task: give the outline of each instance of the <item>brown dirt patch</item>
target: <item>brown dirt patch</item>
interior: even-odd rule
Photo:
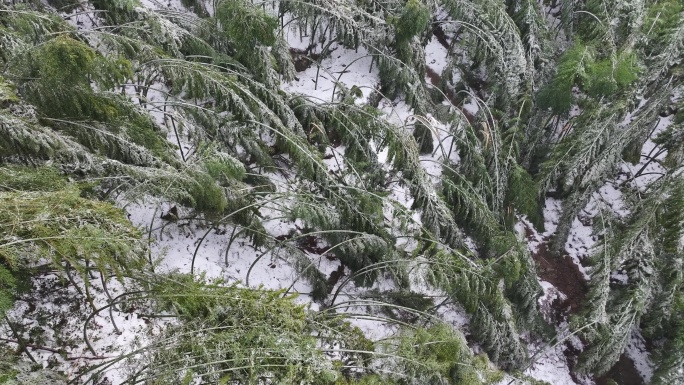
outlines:
[[[576,313],[581,307],[584,299],[588,291],[588,287],[583,275],[570,256],[564,255],[561,257],[554,255],[549,249],[548,244],[548,239],[544,239],[539,245],[536,251],[532,255],[538,267],[538,274],[541,279],[550,283],[566,296],[566,299],[561,301],[554,301],[554,305],[559,317],[565,317]],[[529,240],[534,235],[532,229],[526,228],[526,234]],[[561,322],[562,318],[556,319]]]
[[[564,301],[556,300],[551,305],[554,311],[554,317],[557,324],[580,310],[588,291],[588,285],[578,267],[569,255],[558,256],[553,254],[548,247],[548,239],[542,239],[536,251],[532,255],[538,267],[538,274],[539,278],[552,284],[567,297]],[[619,360],[606,375],[595,379],[596,385],[609,385],[609,379],[620,385],[644,385],[644,381],[636,369],[633,361],[623,353]],[[566,343],[565,355],[568,361],[571,376],[575,382],[579,383],[575,377],[574,368],[578,357],[581,352],[574,348],[571,343]],[[534,240],[534,231],[526,226],[526,235],[528,239]]]
[[[553,321],[558,324],[568,319],[570,315],[577,313],[581,308],[588,291],[588,287],[583,275],[570,256],[566,255],[561,256],[555,255],[550,251],[548,245],[549,239],[543,238],[539,244],[536,251],[531,254],[538,267],[538,275],[541,280],[551,283],[555,288],[567,297],[562,300],[556,300],[551,303]],[[580,351],[574,348],[568,341],[564,351],[572,379],[577,383],[579,383],[574,370]],[[535,240],[535,235],[533,230],[526,226],[526,235],[529,240]]]

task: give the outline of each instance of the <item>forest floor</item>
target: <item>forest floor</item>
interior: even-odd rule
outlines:
[[[539,242],[531,254],[537,264],[539,280],[550,283],[562,295],[556,295],[549,305],[553,322],[557,325],[568,322],[569,318],[580,311],[588,291],[588,286],[583,273],[570,255],[564,254],[560,256],[550,250],[550,236],[544,236],[540,243],[535,231],[529,225],[525,225],[525,235],[529,242]],[[608,385],[611,379],[619,385],[644,385],[645,383],[635,361],[629,357],[627,353],[623,353],[618,361],[609,372],[602,376],[592,378],[596,385]],[[574,370],[578,357],[581,351],[575,347],[571,340],[565,342],[563,352],[566,357],[571,376],[575,382],[581,383]]]
[[[564,255],[561,257],[553,254],[549,249],[549,238],[547,235],[538,245],[532,256],[538,266],[538,273],[541,280],[551,283],[558,290],[565,295],[565,299],[558,299],[552,303],[553,307],[556,312],[554,321],[559,322],[573,314],[578,312],[589,289],[582,273],[569,255]],[[533,231],[528,227],[526,227],[526,235],[529,241],[533,239]]]

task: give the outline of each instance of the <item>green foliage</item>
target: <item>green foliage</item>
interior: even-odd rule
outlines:
[[[395,23],[396,33],[396,37],[398,44],[402,44],[422,32],[428,27],[430,20],[430,11],[420,0],[408,0],[404,6],[401,14]]]
[[[111,204],[85,199],[77,186],[67,182],[55,169],[46,167],[36,169],[17,167],[0,167],[0,261],[0,316],[4,314],[13,304],[18,286],[26,286],[31,278],[31,267],[47,261],[58,271],[77,271],[86,284],[88,294],[89,269],[94,268],[104,274],[114,274],[120,278],[140,268],[145,262],[140,256],[143,250],[139,232],[131,226],[121,210],[114,208]],[[92,303],[92,298],[87,294],[87,299]]]
[[[468,232],[479,240],[486,240],[500,229],[500,225],[495,213],[491,211],[486,199],[477,191],[475,186],[477,182],[473,183],[468,181],[465,176],[457,172],[451,167],[445,170],[443,174],[443,180],[442,193],[461,224]],[[486,179],[486,174],[481,177]],[[486,173],[485,169],[482,172]]]
[[[450,328],[443,325],[437,325],[427,329],[419,329],[412,333],[406,333],[399,342],[399,346],[395,348],[398,355],[411,358],[411,362],[407,362],[405,372],[416,381],[421,379],[425,382],[439,382],[439,378],[448,378],[452,371],[457,372],[459,368],[457,363],[465,361],[470,355],[469,349],[464,346],[465,341]],[[430,368],[426,370],[418,367],[423,365]]]
[[[588,67],[588,76],[585,80],[584,88],[590,96],[597,98],[611,96],[624,89],[632,83],[638,78],[639,67],[637,66],[635,53],[623,52],[617,57],[613,57],[597,61]]]
[[[684,6],[680,1],[672,0],[659,0],[649,4],[645,19],[642,28],[645,33],[645,40],[642,48],[650,55],[656,55],[667,46],[668,40],[671,34],[677,27],[681,20],[681,13],[684,8]]]
[[[209,175],[215,180],[223,184],[236,180],[241,181],[245,176],[245,169],[243,164],[238,160],[226,153],[208,150],[207,149],[203,155],[204,161],[204,167]]]
[[[682,237],[684,234],[684,203],[684,182],[678,181],[669,191],[669,195],[664,200],[662,205],[658,211],[659,218],[657,222],[661,228],[661,234],[659,238],[662,243],[662,252],[666,254],[677,254],[681,252],[682,248]]]
[[[141,5],[139,0],[92,0],[91,2],[96,9],[104,11],[103,14],[106,23],[112,25],[119,25],[124,24],[133,20],[135,15],[134,8]]]
[[[657,278],[654,290],[653,306],[645,315],[642,324],[644,335],[649,338],[656,339],[666,336],[670,337],[670,333],[677,330],[679,321],[678,308],[684,282],[683,260],[681,255],[682,245],[682,235],[684,219],[684,185],[680,182],[674,186],[658,211],[657,227],[656,231],[660,240],[661,247],[658,259],[654,262]]]
[[[393,341],[383,348],[401,358],[396,364],[401,373],[405,373],[409,383],[444,383],[456,385],[479,384],[487,384],[494,383],[502,378],[501,374],[491,369],[486,355],[474,356],[469,349],[463,336],[444,324],[438,324],[410,331],[404,331],[398,341]]]
[[[446,325],[442,324],[436,324],[426,327],[413,330],[405,330],[396,338],[391,339],[380,346],[381,352],[389,354],[388,362],[383,364],[382,368],[387,369],[392,373],[402,373],[404,378],[398,383],[434,383],[460,385],[493,383],[502,376],[490,368],[488,359],[484,356],[473,356],[463,336]]]
[[[6,311],[10,309],[13,305],[14,301],[14,292],[16,288],[17,284],[17,280],[10,269],[8,269],[9,266],[5,266],[6,261],[0,261],[0,317],[4,317]]]
[[[661,106],[681,105],[683,29],[680,1],[660,0],[650,2],[560,1],[560,15],[544,14],[537,1],[361,1],[302,0],[279,3],[279,18],[292,24],[282,27],[269,5],[241,0],[217,0],[213,17],[195,0],[181,1],[195,12],[152,11],[136,0],[93,0],[83,5],[98,27],[71,28],[60,15],[36,1],[5,2],[0,7],[0,162],[55,165],[56,169],[0,167],[0,261],[0,311],[10,306],[25,267],[43,257],[59,269],[75,268],[87,282],[87,268],[141,278],[133,267],[142,269],[140,235],[119,211],[88,196],[116,196],[118,202],[152,196],[195,209],[198,220],[221,221],[215,226],[232,224],[263,255],[287,260],[312,287],[311,297],[324,304],[333,282],[321,274],[306,242],[320,242],[354,274],[349,281],[368,286],[382,273],[394,278],[397,290],[380,294],[357,287],[360,297],[379,300],[378,310],[394,309],[391,315],[413,322],[415,310],[432,312],[432,302],[411,290],[404,269],[409,263],[427,264],[429,282],[470,313],[472,337],[501,369],[523,368],[528,358],[521,334],[539,329],[537,272],[527,249],[510,230],[519,213],[541,227],[540,199],[554,187],[564,206],[554,241],[562,248],[575,217],[620,170],[624,159],[640,162],[644,142],[650,137]],[[472,357],[460,334],[443,325],[402,331],[402,335],[377,344],[331,313],[338,307],[311,314],[277,292],[241,288],[179,276],[139,279],[162,312],[179,317],[153,344],[139,352],[145,364],[134,381],[159,382],[370,384],[450,383],[463,384],[493,381],[486,357]],[[676,187],[684,152],[681,107],[673,122],[652,141],[665,152],[662,180],[637,187],[641,174],[620,185],[630,216],[603,221],[606,244],[595,256],[582,336],[588,345],[581,362],[584,370],[602,372],[612,364],[635,326],[642,325],[646,336],[663,340],[663,349],[681,350],[681,187]],[[359,86],[338,85],[330,103],[287,94],[278,83],[295,75],[284,31],[296,24],[312,43],[365,49],[379,70],[380,87],[365,106]],[[390,125],[376,107],[384,96],[383,106],[401,96],[413,115],[439,117],[443,150],[440,180],[428,174],[419,154],[433,153],[433,130],[419,120],[412,138],[404,126]],[[451,103],[435,106],[437,90],[426,84],[425,46],[432,37],[449,46],[439,83]],[[681,355],[653,355],[659,359],[657,382],[674,382]],[[297,228],[285,238],[273,236],[271,210]],[[464,232],[474,238],[479,250],[462,255]],[[616,285],[609,279],[616,268],[628,272],[628,283]],[[73,7],[72,0],[49,0],[52,5]],[[85,183],[80,186],[66,180],[57,169]],[[405,190],[410,209],[394,197]],[[538,184],[532,177],[543,160]],[[387,163],[377,160],[387,150]]]
[[[277,26],[277,20],[243,0],[224,0],[218,2],[216,9],[216,17],[222,25],[224,30],[231,41],[239,52],[251,52],[257,44],[267,46],[271,46],[275,43],[276,39],[274,31]]]
[[[265,47],[272,47],[278,42],[275,31],[278,26],[278,21],[259,8],[244,0],[223,0],[216,3],[215,16],[221,29],[234,51],[235,58],[240,61],[256,75],[268,85],[276,84],[270,73],[274,71],[271,52]],[[283,60],[281,54],[280,59],[282,65]]]
[[[681,110],[674,118],[674,124],[670,125],[667,129],[657,135],[652,141],[667,151],[667,154],[663,162],[663,166],[669,169],[676,168],[684,158],[684,132],[681,128],[684,121],[684,110]]]
[[[190,184],[188,192],[190,194],[191,200],[183,202],[195,208],[199,211],[204,212],[223,213],[227,205],[227,200],[222,188],[216,184],[216,182],[209,174],[197,173]]]
[[[418,144],[419,148],[419,152],[422,154],[430,154],[434,151],[433,134],[429,127],[427,127],[424,123],[419,122],[415,124],[413,135],[414,138]]]
[[[53,191],[19,191],[15,190],[0,192],[0,227],[3,235],[0,239],[0,260],[15,271],[44,259],[52,262],[55,266],[63,268],[69,265],[85,275],[88,262],[101,271],[122,276],[129,269],[134,269],[144,263],[138,255],[142,248],[139,239],[141,234],[131,226],[121,210],[115,208],[110,204],[81,198],[79,190],[71,186]],[[32,187],[37,185],[26,179],[24,185]],[[41,177],[42,173],[36,173],[32,178]]]
[[[582,333],[589,346],[582,354],[579,366],[583,371],[591,371],[599,375],[606,373],[618,359],[625,348],[634,326],[645,320],[646,331],[650,334],[659,332],[670,321],[674,304],[681,287],[681,275],[670,270],[682,262],[653,241],[661,234],[669,232],[672,221],[663,229],[663,222],[659,221],[660,209],[673,209],[672,204],[681,198],[681,192],[675,192],[679,183],[665,182],[657,186],[654,193],[634,207],[634,211],[623,225],[616,219],[607,223],[607,235],[605,243],[593,257],[591,288],[588,297],[587,310],[577,322],[588,326]],[[622,285],[610,286],[610,273],[618,269],[626,270],[628,281]],[[680,228],[681,210],[674,210],[675,226]],[[667,198],[675,196],[672,201]]]
[[[667,338],[663,347],[657,353],[657,360],[658,364],[652,380],[652,384],[657,385],[673,384],[678,383],[684,380],[684,376],[681,369],[684,364],[684,297],[680,292],[677,299],[673,305],[673,313],[675,316],[672,321],[670,328],[668,329]]]
[[[162,308],[178,316],[183,322],[166,328],[163,335],[143,350],[144,369],[134,374],[134,378],[148,381],[181,383],[184,378],[200,378],[211,383],[251,383],[266,375],[280,383],[332,383],[337,377],[332,365],[316,347],[316,340],[313,336],[309,317],[303,306],[295,304],[292,296],[282,297],[283,292],[240,288],[236,285],[224,285],[220,282],[209,283],[187,275],[174,274],[164,277],[158,277],[150,289]]]
[[[516,212],[527,216],[528,220],[538,229],[543,229],[544,222],[539,201],[538,194],[539,188],[536,182],[530,174],[522,167],[515,165],[510,174],[509,185],[505,201],[507,207],[511,207]]]
[[[518,332],[520,325],[535,325],[528,320],[539,317],[535,300],[541,294],[532,265],[529,261],[515,261],[516,255],[505,255],[493,264],[476,263],[466,263],[456,254],[449,254],[442,252],[436,252],[429,264],[432,283],[446,291],[451,298],[461,304],[472,317],[471,331],[492,360],[501,368],[509,369],[522,367],[527,359],[527,351],[521,340]],[[521,323],[517,320],[510,303],[506,298],[503,288],[498,284],[503,277],[506,282],[519,279],[513,288],[520,287],[520,293],[512,289],[512,298],[517,299],[517,294],[524,294],[525,298],[520,309]],[[514,265],[517,269],[517,274],[503,271],[500,276],[495,264],[500,261],[504,264],[499,266]],[[536,282],[534,286],[529,285],[530,280]],[[504,236],[502,246],[507,243]]]
[[[130,62],[121,59],[111,58],[104,58],[88,45],[65,34],[61,34],[42,45],[32,52],[29,59],[32,65],[29,70],[29,74],[37,77],[44,88],[55,87],[87,86],[90,81],[96,81],[99,86],[106,89],[118,85],[124,80],[132,75]]]
[[[554,114],[566,114],[571,106],[576,102],[576,98],[573,94],[573,87],[576,86],[587,93],[590,97],[597,98],[611,96],[623,90],[635,81],[638,76],[639,68],[636,62],[636,56],[633,52],[627,51],[621,52],[614,56],[601,59],[598,50],[595,46],[577,42],[563,54],[559,61],[558,70],[554,79],[541,90],[537,96],[537,100],[539,108],[550,108]]]
[[[380,291],[372,289],[362,295],[363,298],[373,299],[377,301],[386,303],[389,305],[382,308],[382,312],[392,318],[404,321],[409,321],[414,318],[416,313],[425,312],[429,312],[434,304],[432,298],[427,298],[421,294],[407,290],[389,291]]]
[[[544,87],[539,93],[537,97],[537,103],[540,108],[551,108],[554,114],[562,114],[566,113],[574,102],[574,98],[572,94],[572,87],[578,82],[582,82],[588,77],[587,72],[588,63],[593,63],[596,54],[593,47],[584,45],[580,43],[575,43],[571,48],[565,51],[558,64],[558,69],[554,80]]]
[[[66,186],[66,178],[58,172],[55,168],[49,167],[29,168],[25,167],[13,166],[0,166],[0,190],[5,191],[31,191],[35,192],[44,191],[54,191],[63,190]]]
[[[12,84],[8,83],[5,79],[0,76],[0,108],[4,108],[11,103],[15,103],[19,101],[17,94],[16,96],[16,91]]]

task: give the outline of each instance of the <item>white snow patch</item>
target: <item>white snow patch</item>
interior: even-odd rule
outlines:
[[[560,292],[555,286],[548,282],[539,280],[539,283],[542,288],[544,293],[538,300],[540,310],[543,315],[545,320],[550,323],[554,322],[554,313],[553,306],[554,301],[559,300],[564,300],[568,297],[564,293]]]
[[[404,126],[410,123],[409,119],[413,114],[413,110],[404,100],[400,99],[396,101],[390,101],[386,99],[382,99],[379,104],[378,108],[386,114],[385,119],[391,124],[399,126]]]
[[[560,200],[553,198],[547,197],[545,200],[545,205],[543,210],[544,222],[544,235],[551,235],[556,231],[562,209]]]
[[[318,66],[315,62],[307,69],[296,74],[297,79],[287,84],[282,84],[282,89],[287,92],[307,96],[313,102],[319,103],[335,101],[337,97],[336,93],[341,90],[340,84],[349,89],[355,86],[361,90],[363,96],[355,100],[358,105],[364,103],[375,89],[375,85],[379,83],[379,78],[377,66],[371,67],[372,57],[363,46],[354,51],[333,43],[329,49],[330,57],[322,60]],[[292,26],[288,25],[286,39],[291,48],[305,45],[299,49],[305,49],[309,41],[305,43],[299,39],[298,29],[291,22]]]
[[[21,324],[22,339],[30,340],[32,334],[38,341],[29,348],[32,356],[45,368],[49,366],[63,372],[67,378],[74,378],[85,368],[108,361],[131,351],[157,333],[161,325],[168,321],[162,321],[158,318],[144,318],[136,308],[127,308],[124,303],[107,309],[109,302],[100,276],[90,280],[89,290],[95,309],[104,309],[91,317],[94,312],[83,295],[85,285],[83,280],[74,273],[72,278],[81,291],[66,281],[66,277],[54,273],[35,277],[32,282],[34,291],[38,294],[17,301],[14,307],[7,314],[8,319],[17,324]],[[124,381],[127,369],[125,361],[120,361],[107,368],[104,374],[112,384],[117,385]],[[132,289],[127,281],[121,282],[115,279],[105,278],[107,292],[114,298]],[[14,340],[14,335],[4,322],[0,328],[0,335],[7,340]],[[84,323],[87,337],[95,353],[91,352],[83,339]]]
[[[597,239],[593,234],[593,228],[589,222],[589,224],[585,224],[576,217],[573,221],[569,236],[565,245],[565,249],[586,280],[590,279],[588,272],[586,267],[582,265],[581,261],[592,253]]]
[[[439,75],[441,75],[443,71],[446,66],[447,60],[447,51],[444,47],[436,38],[432,38],[428,44],[424,47],[425,53],[425,59],[426,63],[433,71]]]
[[[465,104],[464,102],[463,108],[464,112],[468,112],[471,116],[476,116],[480,109],[480,105],[476,99],[472,97],[471,96]]]
[[[539,281],[540,285],[544,291],[544,295],[539,299],[540,304],[544,300],[548,301],[552,301],[556,299],[560,299],[563,300],[567,298],[567,296],[558,290],[555,286],[550,283],[546,281]]]
[[[622,284],[627,284],[629,278],[626,272],[622,271],[616,271],[611,273],[610,278],[613,281],[618,282]]]
[[[184,273],[205,274],[207,279],[223,278],[230,282],[241,282],[252,287],[262,286],[268,289],[278,289],[290,287],[295,280],[294,292],[309,293],[311,288],[304,282],[297,279],[298,275],[288,262],[266,250],[256,249],[243,237],[237,237],[230,243],[233,227],[228,225],[211,226],[206,221],[199,219],[185,220],[181,219],[177,222],[170,222],[160,219],[160,216],[168,211],[169,205],[153,200],[147,202],[130,204],[127,208],[131,222],[152,236],[150,247],[154,258],[161,258],[160,267],[162,271],[178,271]],[[273,226],[281,231],[285,231],[281,222],[276,222]],[[178,208],[181,218],[183,217],[183,208]],[[152,225],[152,232],[148,231]]]
[[[634,362],[634,366],[644,380],[646,384],[650,383],[652,377],[654,372],[654,365],[650,358],[645,345],[645,340],[637,328],[635,328],[632,332],[631,336],[628,342],[625,354],[629,358]]]
[[[563,343],[558,345],[549,347],[537,347],[537,349],[529,349],[532,351],[543,349],[536,357],[535,362],[523,373],[538,380],[545,381],[553,385],[588,385],[594,383],[588,378],[578,377],[579,383],[574,381],[570,373],[567,360],[563,352],[565,348]]]

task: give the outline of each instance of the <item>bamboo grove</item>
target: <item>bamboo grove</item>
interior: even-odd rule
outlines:
[[[0,314],[5,315],[37,275],[55,271],[89,299],[92,280],[131,282],[135,288],[119,299],[177,319],[139,351],[96,365],[71,379],[34,366],[25,343],[0,359],[1,381],[96,383],[107,366],[136,359],[126,383],[321,384],[456,384],[497,383],[503,370],[526,382],[523,372],[536,358],[527,348],[529,340],[556,341],[555,332],[540,313],[538,269],[525,240],[513,227],[523,218],[542,233],[547,196],[561,201],[561,213],[549,247],[561,259],[574,221],[607,183],[618,187],[624,210],[601,204],[592,226],[598,241],[591,254],[588,295],[568,325],[584,344],[576,372],[602,376],[619,360],[634,329],[648,339],[656,367],[652,384],[684,383],[684,293],[683,289],[684,166],[684,4],[677,0],[552,0],[286,0],[267,2],[240,0],[182,0],[185,11],[146,8],[137,0],[7,0],[0,2]],[[152,197],[184,207],[184,221],[201,223],[208,229],[231,228],[225,239],[244,239],[261,254],[286,259],[311,286],[310,298],[322,306],[319,312],[296,305],[288,290],[270,291],[226,282],[210,283],[193,272],[156,274],[143,231],[132,227],[117,205]],[[337,83],[332,100],[319,100],[280,89],[298,75],[284,32],[287,25],[297,25],[319,54],[306,59],[315,67],[330,54],[330,44],[368,52],[379,78],[366,102],[359,102],[360,89]],[[347,285],[358,287],[358,296],[343,298],[297,243],[306,236],[325,244],[351,273]],[[399,329],[394,338],[373,341],[350,324],[344,306],[364,307],[367,316],[392,318]],[[470,318],[467,336],[436,317],[439,306],[416,289],[416,278],[460,306]],[[424,47],[441,32],[451,38],[443,72],[429,82]],[[380,100],[405,101],[416,118],[402,125],[389,123],[379,109]],[[275,237],[265,224],[264,210],[275,211],[294,225],[290,237]],[[333,171],[325,161],[328,149],[343,148],[343,167]],[[424,155],[440,154],[438,178],[426,171]],[[77,27],[68,21],[75,14],[87,14],[93,25]],[[379,280],[388,280],[394,288],[382,293],[369,289]],[[408,206],[391,197],[398,188],[411,194]],[[611,279],[616,271],[626,274],[624,282]],[[466,102],[478,105],[474,114],[463,107]]]

